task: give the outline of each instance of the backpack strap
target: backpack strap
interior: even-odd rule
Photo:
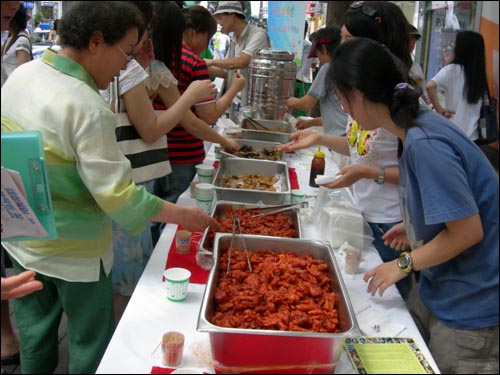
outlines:
[[[32,52],[32,44],[31,39],[25,32],[21,31],[13,38],[12,38],[8,44],[8,46],[6,42],[2,47],[1,56],[3,57],[7,52],[15,43],[19,37],[24,37],[29,40],[28,41],[30,46],[30,56],[31,60],[33,59]]]

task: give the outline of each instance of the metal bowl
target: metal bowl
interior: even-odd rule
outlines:
[[[264,141],[275,142],[282,144],[290,142],[290,134],[294,132],[294,126],[287,121],[265,120],[262,119],[256,120],[270,130],[258,129],[251,123],[251,121],[245,118],[241,124],[242,135],[243,139],[251,139]]]
[[[270,147],[274,148],[281,143],[275,142],[265,141],[249,139],[234,139],[240,146],[249,146],[254,148],[255,150],[260,151],[266,147]],[[220,154],[225,157],[245,158],[245,157],[240,156],[228,153],[222,150],[221,149]],[[286,156],[286,152],[281,152],[281,156],[278,161],[285,161]],[[266,160],[264,159],[256,159],[259,160]],[[248,159],[255,159],[253,158],[247,158]]]
[[[255,203],[261,203],[269,205],[275,205],[289,203],[291,191],[289,173],[287,164],[283,162],[237,158],[224,158],[220,160],[213,182],[217,200],[223,200],[236,202]],[[266,191],[247,189],[227,188],[222,186],[222,181],[225,176],[238,175],[258,174],[264,176],[280,176],[280,185],[278,191]]]
[[[235,209],[241,207],[248,208],[264,208],[269,206],[257,204],[250,204],[234,202],[224,201],[218,201],[215,205],[212,210],[211,217],[215,218],[219,218],[223,219],[226,218],[230,209]],[[291,221],[294,225],[297,232],[296,238],[303,238],[299,209],[292,209],[287,211],[283,212]],[[214,247],[209,242],[208,236],[210,228],[206,228],[204,233],[198,245],[198,251],[208,253],[212,253]]]
[[[314,258],[323,260],[328,264],[332,291],[336,292],[336,308],[339,314],[339,333],[322,333],[251,329],[228,328],[217,326],[211,323],[215,307],[215,292],[220,273],[226,271],[226,265],[219,265],[221,256],[230,246],[232,234],[217,234],[214,252],[214,265],[210,272],[198,319],[197,330],[209,333],[213,362],[217,373],[333,373],[342,352],[345,338],[359,336],[359,329],[351,303],[332,249],[328,243],[314,240],[281,238],[250,235],[235,236],[233,248],[244,249],[242,238],[249,252],[262,249],[278,252],[282,250],[289,251],[299,255],[311,254]]]

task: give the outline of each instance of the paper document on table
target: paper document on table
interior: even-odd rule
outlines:
[[[347,353],[357,373],[362,374],[433,374],[435,372],[420,349],[412,338],[396,337],[357,337],[355,338],[347,338],[344,345]]]
[[[40,223],[30,206],[27,200],[26,193],[21,177],[19,173],[2,167],[1,172],[1,240],[13,237],[19,236],[44,237],[48,237],[49,235]]]

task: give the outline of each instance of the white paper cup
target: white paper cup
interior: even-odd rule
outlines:
[[[305,195],[303,191],[297,189],[293,189],[291,192],[291,202],[292,204],[296,204],[301,203],[305,201]]]
[[[219,160],[221,159],[221,155],[220,153],[222,149],[223,148],[219,145],[217,145],[214,147],[214,151],[215,157],[218,161]]]
[[[209,215],[211,214],[212,207],[213,207],[215,191],[213,184],[205,183],[198,183],[195,188],[196,203],[198,207],[200,207],[203,211]]]
[[[200,164],[196,166],[196,168],[198,176],[198,181],[202,183],[211,183],[214,171],[214,167],[209,165],[201,164]]]
[[[196,195],[195,186],[200,182],[196,181],[192,181],[190,184],[190,190],[191,198],[192,198],[196,199]]]
[[[204,372],[197,369],[187,368],[177,368],[177,369],[171,372],[171,374],[204,374]]]
[[[191,274],[189,270],[182,268],[170,268],[164,271],[164,276],[166,285],[167,299],[174,302],[181,302],[185,300],[187,296],[187,292],[189,281]]]

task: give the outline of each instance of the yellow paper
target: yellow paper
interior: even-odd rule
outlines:
[[[424,356],[414,342],[413,339],[407,338],[360,337],[356,338],[347,339],[345,344],[346,350],[355,368],[358,373],[375,374],[418,374],[435,373]]]

